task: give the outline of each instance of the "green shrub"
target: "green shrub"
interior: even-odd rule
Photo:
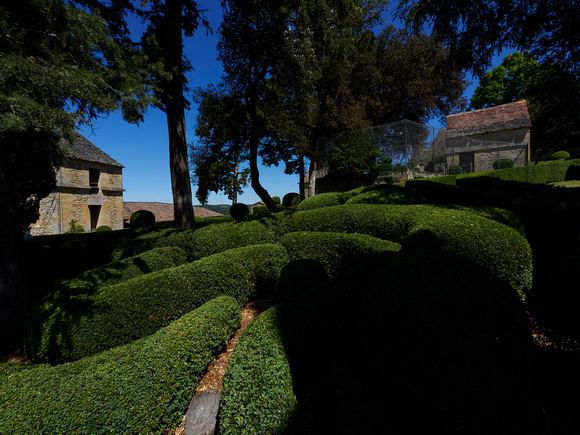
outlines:
[[[397,180],[396,176],[393,174],[387,174],[385,175],[379,175],[377,178],[377,183],[392,184],[394,184]]]
[[[509,286],[472,262],[452,253],[419,250],[400,255],[387,263],[373,278],[366,293],[360,317],[361,341],[371,377],[380,392],[385,389],[412,408],[415,419],[431,422],[428,427],[450,433],[495,433],[499,432],[544,433],[539,427],[546,418],[539,403],[535,403],[529,383],[532,375],[530,325],[523,305]]]
[[[456,186],[456,177],[452,175],[446,175],[448,176],[431,177],[427,178],[407,180],[405,183],[405,187],[420,188],[427,188],[433,184],[438,185]]]
[[[300,259],[292,260],[281,270],[279,279],[276,290],[276,297],[278,301],[286,300],[305,292],[319,285],[328,279],[328,275],[323,265],[318,261],[311,259],[304,258]]]
[[[514,161],[511,159],[507,158],[503,158],[497,160],[493,162],[493,169],[500,169],[513,168],[514,166]]]
[[[277,326],[276,306],[261,314],[246,326],[239,338],[229,361],[223,380],[223,387],[220,396],[219,419],[219,433],[236,434],[252,434],[283,433],[288,426],[297,407],[297,401],[293,389],[291,368],[284,349],[284,344]]]
[[[501,189],[506,184],[499,181],[508,181],[521,183],[544,184],[565,180],[569,167],[575,163],[568,161],[561,161],[543,165],[535,165],[523,167],[511,168],[500,171],[487,171],[458,175],[457,178],[457,185],[472,188],[497,188]]]
[[[359,194],[352,197],[346,201],[346,204],[358,204],[362,203],[371,204],[416,204],[428,202],[427,201],[426,197],[419,191],[398,186],[378,186],[366,188]]]
[[[524,237],[515,230],[499,223],[461,210],[450,210],[424,205],[413,205],[405,206],[397,205],[351,204],[298,212],[279,224],[281,232],[310,231],[361,233],[400,243],[404,249],[414,249],[432,247],[458,253],[471,259],[509,282],[524,298],[525,290],[531,287],[532,269],[532,257],[530,245]]]
[[[249,208],[246,204],[242,203],[238,203],[233,205],[230,207],[230,216],[236,220],[238,221],[242,221],[244,219],[248,216],[250,212]]]
[[[281,200],[279,196],[272,196],[272,201],[273,199],[274,204],[281,204]]]
[[[297,193],[289,193],[285,194],[282,200],[282,205],[285,207],[289,207],[298,205],[300,202],[300,195]]]
[[[101,288],[90,294],[78,294],[67,292],[56,293],[29,315],[36,321],[26,332],[26,355],[33,360],[55,363],[75,360],[150,335],[162,326],[218,296],[225,295],[235,297],[241,305],[273,290],[278,280],[280,271],[288,262],[286,249],[279,245],[257,245],[233,249],[180,266],[144,275],[116,285]]]
[[[345,195],[340,192],[331,192],[327,193],[322,193],[306,198],[298,204],[297,211],[311,210],[313,209],[338,205],[344,204],[346,200]]]
[[[72,219],[69,223],[69,229],[64,233],[67,234],[71,234],[84,233],[85,231],[84,227],[77,222],[76,220]]]
[[[552,160],[565,160],[570,159],[570,154],[566,151],[557,151],[551,155]]]
[[[567,256],[550,259],[536,269],[534,275],[534,285],[527,298],[526,302],[533,316],[545,326],[558,331],[565,336],[571,336],[575,338],[580,338],[580,321],[578,317],[580,310],[580,295],[577,284],[577,278],[575,272],[580,264],[580,256]]]
[[[240,311],[238,303],[232,297],[222,296],[183,316],[148,337],[72,363],[55,366],[42,365],[29,369],[14,371],[2,378],[0,400],[0,433],[8,434],[43,433],[59,434],[152,433],[166,433],[178,425],[187,408],[195,388],[208,366],[225,346],[225,341],[240,326]]]
[[[131,214],[129,222],[132,228],[140,228],[149,227],[154,225],[156,220],[154,215],[151,211],[147,210],[139,210]]]
[[[459,165],[451,165],[449,168],[448,173],[451,175],[455,175],[462,174],[463,172],[463,168]]]
[[[320,262],[323,266],[327,274],[331,277],[343,270],[365,261],[379,253],[389,252],[394,253],[400,250],[400,244],[362,234],[349,234],[330,232],[296,232],[283,235],[280,242],[288,251],[291,260],[302,259],[311,259]]]
[[[113,231],[111,227],[107,225],[99,225],[95,230],[95,232],[104,232]]]
[[[112,257],[116,260],[137,254],[161,246],[178,246],[186,251],[190,261],[198,259],[234,248],[258,244],[273,243],[278,239],[276,227],[263,220],[244,222],[228,222],[209,225],[193,230],[179,230],[173,229],[159,230],[143,234],[119,244]]]

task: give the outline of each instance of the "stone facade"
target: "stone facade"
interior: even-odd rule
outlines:
[[[40,201],[39,220],[32,226],[30,231],[33,236],[40,235],[61,234],[69,230],[72,219],[87,232],[94,231],[98,226],[107,225],[116,230],[123,228],[123,201],[122,170],[123,166],[103,152],[81,135],[77,134],[73,144],[63,140],[60,144],[65,150],[67,156],[56,171],[56,187],[47,198]]]
[[[514,166],[527,166],[530,161],[530,137],[531,123],[525,99],[515,102],[473,111],[448,116],[446,120],[447,126],[445,152],[448,166],[457,165],[461,166],[465,172],[479,172],[493,169],[493,164],[496,160],[506,158],[514,161]]]

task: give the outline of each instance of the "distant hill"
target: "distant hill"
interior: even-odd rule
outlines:
[[[223,205],[197,205],[194,207],[200,207],[209,210],[225,215],[230,215],[229,210],[231,206],[232,205],[221,204]]]

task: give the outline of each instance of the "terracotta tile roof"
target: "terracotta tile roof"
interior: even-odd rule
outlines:
[[[149,210],[156,216],[156,222],[174,221],[174,215],[173,204],[154,202],[123,202],[123,220],[129,220],[131,214],[139,210]],[[200,207],[194,207],[194,215],[204,218],[218,216],[222,216],[222,214]]]
[[[525,99],[520,101],[448,116],[446,118],[446,126],[447,131],[453,134],[469,135],[486,133],[507,130],[511,130],[524,127],[531,127],[531,123],[527,106]]]
[[[59,144],[65,151],[65,155],[70,158],[92,162],[106,164],[119,167],[123,167],[124,166],[112,158],[79,133],[74,131],[75,138],[72,143],[64,139],[60,140]]]

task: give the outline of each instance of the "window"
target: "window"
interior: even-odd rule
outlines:
[[[89,178],[90,188],[93,189],[98,189],[100,174],[100,170],[98,169],[90,168],[89,171]]]

